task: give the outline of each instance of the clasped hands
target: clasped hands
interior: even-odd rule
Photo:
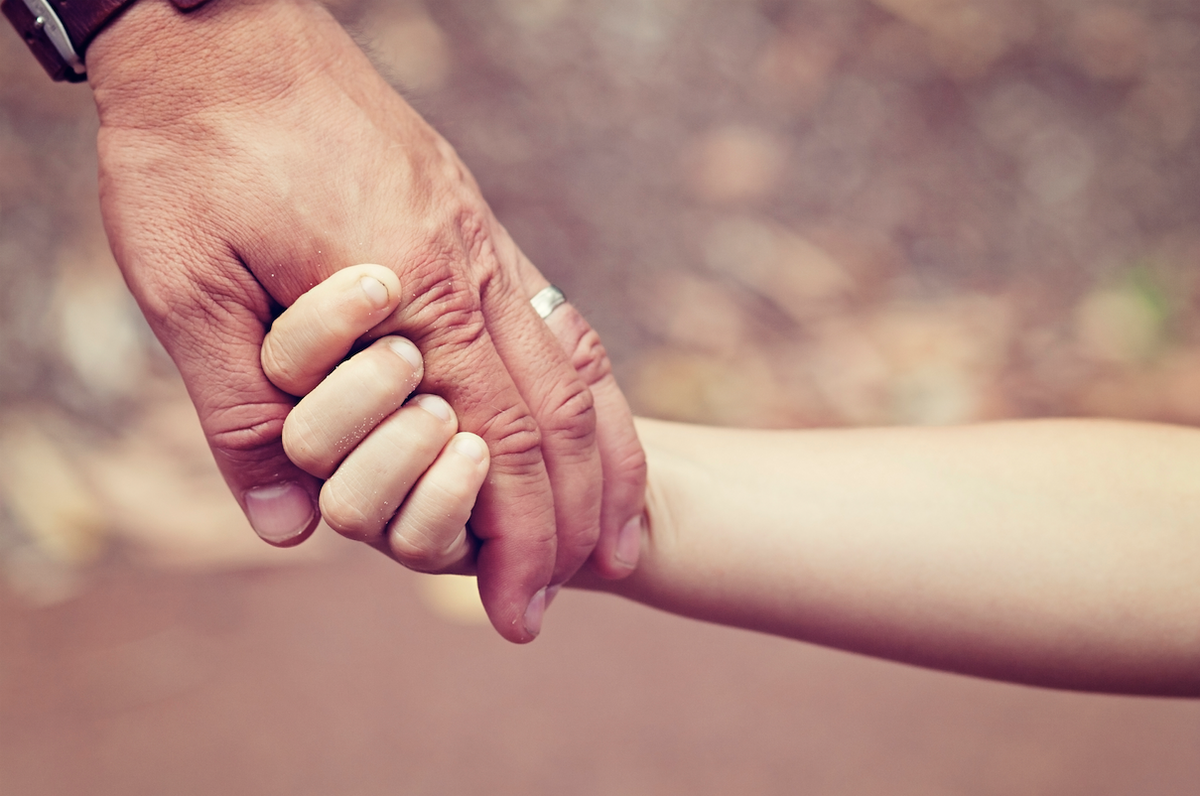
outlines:
[[[645,459],[599,338],[575,310],[565,305],[543,322],[528,302],[547,283],[497,222],[455,151],[384,82],[345,32],[321,7],[306,0],[215,1],[186,16],[163,0],[142,0],[95,40],[87,58],[98,109],[101,205],[110,243],[135,298],[183,376],[220,470],[259,535],[278,546],[301,543],[318,525],[318,502],[337,529],[427,571],[477,572],[482,600],[494,626],[509,641],[529,642],[539,631],[546,598],[585,565],[604,578],[624,577],[635,566],[643,519]],[[479,492],[467,534],[433,558],[384,534],[385,525],[423,527],[402,509],[393,520],[365,498],[373,486],[403,494],[419,473],[418,459],[435,472],[462,475],[461,489]],[[306,320],[284,335],[288,344],[259,354],[275,317],[350,263],[380,263],[366,289],[352,281],[364,314],[300,310]],[[391,415],[440,423],[429,438],[462,429],[455,451],[483,443],[485,455],[445,464],[404,434],[365,433],[387,428]],[[320,382],[362,335],[383,340],[353,357],[324,391]],[[282,440],[303,417],[324,419],[289,452]],[[355,443],[379,465],[351,476]],[[289,422],[298,395],[325,409]],[[377,367],[385,348],[409,365],[403,372]],[[401,409],[399,403],[411,390],[430,396]],[[375,420],[344,427],[360,411]]]
[[[489,471],[489,446],[480,436],[460,429],[455,412],[442,397],[418,391],[425,374],[422,354],[410,340],[398,335],[375,336],[400,305],[401,283],[392,271],[380,265],[363,264],[341,270],[306,293],[276,319],[262,344],[263,371],[272,383],[301,400],[284,421],[282,443],[288,458],[307,473],[323,481],[319,500],[321,516],[340,534],[366,543],[412,569],[424,572],[474,574],[479,570],[481,550],[494,543],[473,532],[472,511]],[[538,635],[544,612],[565,580],[560,577],[535,593],[520,621],[531,638]],[[619,569],[631,570],[638,557],[639,533],[619,536],[614,562]]]

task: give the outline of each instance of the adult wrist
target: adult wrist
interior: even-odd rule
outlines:
[[[260,98],[280,96],[305,76],[313,75],[332,59],[330,41],[349,37],[316,0],[211,0],[193,13],[184,13],[167,0],[139,0],[94,39],[88,58],[88,76],[104,124],[150,126],[182,118],[197,109],[211,109],[226,103],[251,103]]]
[[[85,57],[88,47],[101,30],[118,17],[135,0],[3,0],[0,7],[5,15],[51,78],[57,81],[82,82],[86,77]],[[203,4],[207,0],[171,0],[177,7],[186,12]]]

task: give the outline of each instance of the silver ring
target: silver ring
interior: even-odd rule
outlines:
[[[545,321],[554,311],[558,307],[566,302],[566,298],[562,291],[553,285],[549,285],[537,293],[530,301],[537,314]]]

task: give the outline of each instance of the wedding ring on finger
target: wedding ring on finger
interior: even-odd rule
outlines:
[[[566,298],[562,291],[553,285],[549,285],[537,293],[530,301],[535,310],[541,319],[545,320],[561,305],[566,302]]]

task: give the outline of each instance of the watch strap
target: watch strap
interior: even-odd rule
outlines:
[[[86,79],[84,55],[88,46],[98,33],[133,0],[0,0],[0,8],[46,71],[55,81],[81,82]],[[177,7],[186,11],[202,5],[207,0],[171,0]]]

